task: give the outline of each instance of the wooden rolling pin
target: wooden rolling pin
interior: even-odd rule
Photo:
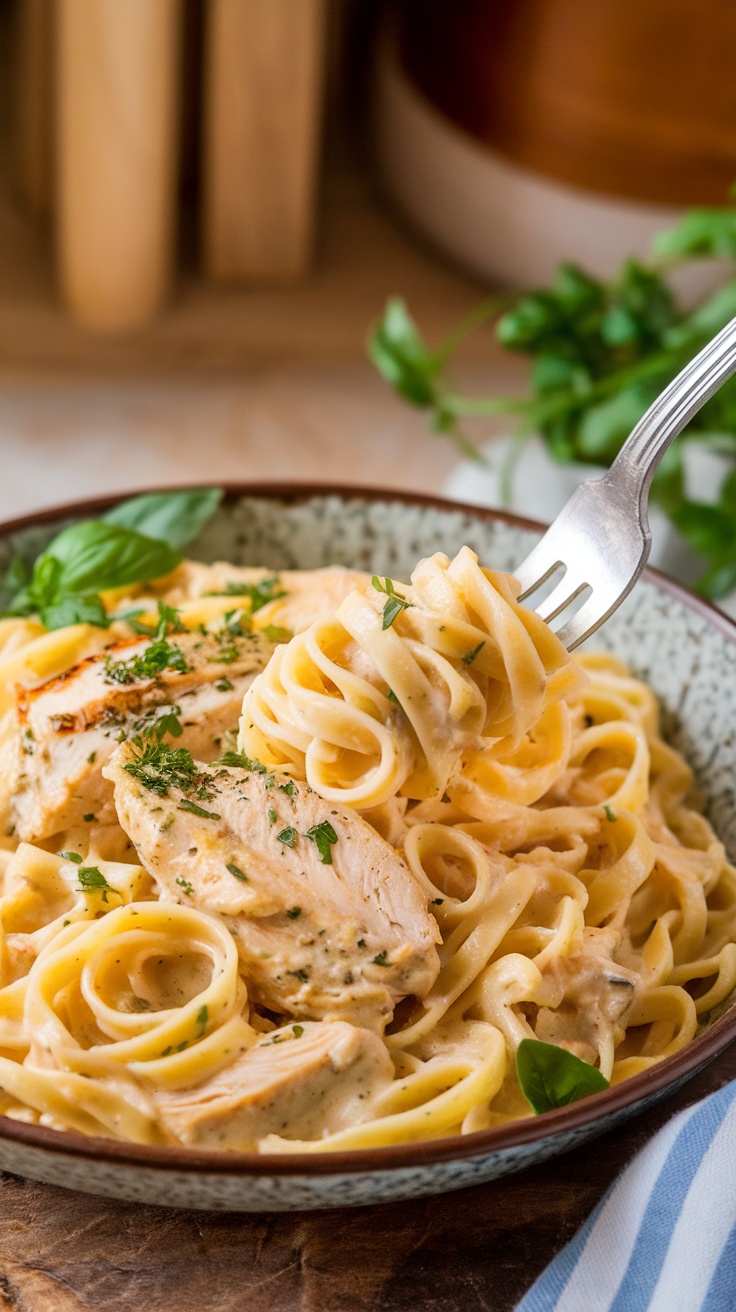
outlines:
[[[81,321],[96,330],[108,332],[131,330],[145,323],[161,307],[170,289],[175,242],[181,10],[181,0],[59,0],[57,52],[57,172],[58,254],[61,286],[68,305]]]
[[[308,266],[313,242],[316,179],[324,68],[325,0],[206,0],[204,103],[203,217],[204,261],[207,272],[217,279],[287,279],[302,275]]]

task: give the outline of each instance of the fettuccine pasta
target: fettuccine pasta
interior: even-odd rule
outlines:
[[[337,569],[286,573],[185,562],[166,580],[105,597],[111,626],[76,625],[47,632],[36,618],[0,620],[0,874],[0,1112],[19,1119],[124,1140],[271,1153],[365,1148],[477,1131],[533,1114],[515,1063],[520,1043],[553,1044],[617,1084],[681,1048],[736,987],[736,872],[692,796],[692,773],[680,754],[662,740],[654,694],[613,657],[585,653],[572,660],[546,625],[518,601],[514,579],[482,568],[470,548],[450,559],[440,554],[419,563],[409,584]]]

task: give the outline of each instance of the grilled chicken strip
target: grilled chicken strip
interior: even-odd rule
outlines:
[[[126,743],[118,749],[103,773],[115,783],[115,801],[119,819],[163,893],[224,918],[236,940],[251,994],[272,1011],[323,1020],[343,1019],[378,1031],[390,1020],[396,1001],[407,994],[425,995],[438,975],[438,930],[424,895],[401,856],[362,818],[348,809],[337,809],[304,784],[259,768],[192,766],[191,778],[169,783],[164,760],[158,782],[141,768],[134,744]]]
[[[206,1149],[250,1151],[270,1133],[294,1139],[315,1139],[368,1118],[371,1099],[389,1085],[394,1075],[392,1062],[381,1040],[373,1033],[342,1022],[327,1024],[306,1022],[284,1027],[263,1037],[230,1065],[198,1085],[178,1092],[157,1092],[154,1096],[162,1126],[179,1144]]]
[[[14,748],[12,817],[18,837],[34,843],[91,818],[101,825],[116,822],[111,786],[101,771],[120,740],[135,735],[157,718],[164,708],[179,707],[183,735],[179,742],[203,760],[211,760],[219,754],[222,735],[237,724],[243,696],[256,674],[264,668],[275,646],[262,634],[232,634],[224,630],[214,635],[188,632],[173,635],[167,641],[174,653],[171,666],[149,675],[135,673],[135,661],[152,649],[149,638],[118,642],[99,655],[89,657],[65,673],[32,689],[17,688],[17,733]]]

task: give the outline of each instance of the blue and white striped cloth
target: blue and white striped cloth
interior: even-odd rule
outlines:
[[[666,1125],[623,1171],[577,1234],[546,1268],[519,1304],[515,1312],[736,1312],[736,1080],[717,1092],[686,1109]]]

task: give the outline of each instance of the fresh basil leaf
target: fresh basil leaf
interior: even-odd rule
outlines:
[[[170,548],[177,549],[196,538],[218,509],[223,493],[221,489],[213,488],[187,489],[170,493],[157,493],[145,494],[120,503],[102,517],[105,523],[135,530],[139,533],[167,544]]]
[[[50,603],[59,591],[62,568],[61,564],[55,557],[44,554],[36,560],[29,589],[32,598],[38,606]]]
[[[437,362],[425,346],[403,300],[394,298],[388,302],[382,318],[368,340],[368,354],[380,373],[404,399],[417,406],[431,406],[436,398],[433,381],[438,369]]]
[[[15,556],[8,566],[1,586],[6,590],[14,594],[24,588],[30,583],[31,571],[25,560],[20,556]]]
[[[609,1082],[598,1069],[583,1061],[561,1047],[536,1040],[524,1039],[519,1045],[516,1056],[516,1066],[520,1087],[525,1097],[537,1115],[566,1105],[610,1087]]]
[[[168,574],[180,561],[181,557],[166,544],[143,535],[131,529],[97,520],[91,520],[74,525],[62,532],[49,546],[36,563],[31,586],[35,593],[52,562],[60,567],[53,577],[56,591],[84,593],[92,589],[100,591],[146,581]]]
[[[92,593],[83,595],[71,594],[62,595],[49,605],[41,606],[39,612],[41,621],[47,629],[53,630],[84,622],[102,628],[108,627],[109,620],[99,595]]]

